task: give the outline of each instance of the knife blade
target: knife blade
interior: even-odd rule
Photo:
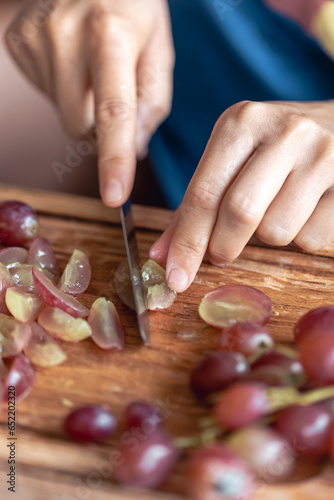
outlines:
[[[140,270],[140,263],[137,242],[136,238],[131,206],[131,199],[129,198],[120,208],[120,214],[123,233],[128,261],[131,278],[135,304],[139,331],[142,339],[146,346],[150,346],[150,327],[148,310],[147,305],[147,298]]]

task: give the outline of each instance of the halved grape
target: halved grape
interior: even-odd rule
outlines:
[[[323,384],[334,384],[334,335],[330,333],[319,334],[318,332],[311,332],[304,339],[299,342],[298,347],[300,355],[300,359],[307,375],[312,382]]]
[[[5,300],[6,294],[6,290],[10,287],[15,286],[15,283],[10,273],[3,263],[0,263],[0,313],[5,313],[5,314],[9,313]]]
[[[115,273],[114,280],[114,287],[117,294],[124,304],[135,311],[135,303],[133,293],[132,283],[129,268],[127,259],[123,259],[120,263]]]
[[[101,349],[107,349],[122,350],[124,347],[125,332],[116,309],[113,303],[101,297],[94,301],[89,313],[88,322],[92,331],[92,339]]]
[[[148,309],[153,310],[165,309],[170,307],[173,303],[176,297],[176,292],[169,288],[165,282],[161,284],[157,284],[149,287],[147,291],[147,295]]]
[[[104,408],[100,406],[91,405],[91,406],[83,407],[73,411],[66,418],[64,425],[66,433],[74,440],[81,442],[99,442],[111,435],[116,429],[117,425],[117,421],[114,415]]]
[[[45,307],[40,314],[38,318],[38,322],[46,331],[59,338],[65,341],[72,342],[77,342],[91,336],[92,332],[90,327],[87,321],[81,318],[75,318],[57,307]]]
[[[118,464],[115,468],[115,475],[117,480],[121,483],[125,485],[143,488],[154,488],[161,484],[167,477],[171,469],[177,460],[179,453],[175,448],[169,435],[162,429],[156,429],[153,433],[145,435],[143,440],[136,439],[136,446],[133,446],[133,440],[129,439],[124,439],[118,450],[120,458]]]
[[[134,401],[127,406],[125,416],[125,427],[129,430],[133,428],[139,429],[142,433],[147,434],[154,432],[157,428],[161,428],[163,419],[161,414],[159,410],[150,404],[144,401]]]
[[[165,282],[165,271],[163,267],[162,267],[156,262],[150,259],[142,266],[141,271],[142,278],[145,286],[148,288],[152,286],[161,284]]]
[[[1,249],[0,252],[0,262],[2,263],[8,268],[21,264],[23,264],[27,262],[28,251],[25,248],[21,247],[6,247],[8,248]]]
[[[296,342],[298,343],[304,339],[310,334],[320,334],[320,335],[328,333],[334,335],[334,305],[330,305],[328,306],[320,307],[309,311],[300,318],[296,324],[294,329],[295,337]]]
[[[249,372],[249,364],[242,354],[234,352],[219,351],[210,354],[199,364],[194,369],[192,372],[190,382],[191,388],[195,395],[200,399],[204,398],[213,393],[220,391],[231,383],[246,377]]]
[[[89,260],[87,256],[82,251],[75,249],[71,257],[68,262],[59,282],[58,287],[63,291],[73,296],[77,296],[84,292],[88,287],[90,282],[91,276],[91,268]]]
[[[74,317],[86,317],[90,311],[73,297],[69,295],[55,287],[49,279],[42,272],[35,268],[33,268],[32,273],[35,286],[37,290],[46,304],[59,308],[66,312]]]
[[[33,364],[39,366],[44,367],[55,366],[60,364],[68,358],[59,345],[52,336],[47,333],[40,325],[32,321],[31,326],[32,334],[28,345],[24,348],[24,352]]]
[[[199,313],[201,318],[207,323],[218,328],[226,328],[236,323],[249,322],[264,324],[269,320],[272,308],[270,299],[262,292],[252,287],[241,285],[226,285],[215,289],[205,295],[199,307]]]
[[[14,281],[17,286],[23,286],[28,288],[32,291],[36,291],[36,289],[33,278],[32,271],[35,267],[30,264],[19,264],[8,269]],[[54,285],[56,278],[54,274],[45,269],[39,269]]]
[[[20,323],[13,318],[4,314],[0,314],[0,334],[1,356],[4,358],[15,356],[19,354],[29,342],[31,335],[31,328],[29,324]]]
[[[20,402],[28,396],[31,391],[34,381],[35,381],[36,373],[30,361],[25,355],[22,353],[15,357],[12,364],[11,364],[8,376],[5,382],[5,400],[7,400],[8,394],[8,387],[15,386],[15,399],[16,403]]]
[[[325,455],[329,450],[329,445],[331,422],[331,418],[328,412],[318,406],[297,406],[295,405],[285,409],[279,414],[274,427],[287,439],[290,444],[299,455],[313,457],[319,457]]]
[[[193,500],[249,500],[252,495],[254,487],[253,475],[245,461],[236,455],[233,451],[223,444],[214,444],[197,449],[191,457],[188,463],[187,472],[187,486],[189,497]]]
[[[288,477],[294,468],[295,458],[295,454],[288,442],[278,433],[270,429],[257,426],[249,426],[249,427],[233,432],[228,439],[228,446],[249,464],[258,477],[267,483],[271,483],[276,481],[280,481]]]
[[[29,250],[28,257],[28,263],[43,270],[45,269],[51,273],[56,276],[59,274],[59,270],[57,262],[56,257],[49,243],[43,238],[36,236],[31,243]]]
[[[235,383],[224,391],[221,395],[218,402],[214,405],[213,412],[218,423],[225,429],[236,429],[247,426],[266,414],[269,410],[270,404],[264,385],[256,382],[248,381],[241,381]]]
[[[10,200],[0,203],[0,239],[5,245],[20,246],[26,245],[36,234],[38,227],[38,220],[36,212],[28,205],[19,201]]]
[[[274,346],[274,340],[264,326],[257,323],[244,322],[242,323],[237,323],[223,330],[222,334],[219,338],[219,348],[225,350],[230,350],[239,352],[247,356],[263,351],[266,351],[270,349]]]
[[[44,304],[42,298],[33,291],[30,291],[29,287],[18,286],[7,288],[6,295],[6,305],[8,309],[15,319],[21,322],[29,322],[36,319]]]

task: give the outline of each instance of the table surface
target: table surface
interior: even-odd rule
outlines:
[[[245,249],[237,260],[222,270],[203,263],[190,289],[178,297],[172,307],[166,311],[150,312],[152,345],[149,349],[142,345],[136,326],[135,314],[120,302],[114,291],[113,276],[118,264],[126,255],[117,210],[105,208],[99,200],[64,194],[21,189],[0,184],[0,199],[19,199],[31,204],[40,214],[40,234],[50,242],[63,269],[74,248],[82,249],[89,256],[92,267],[92,281],[87,291],[80,299],[88,308],[98,296],[104,296],[115,302],[127,334],[125,351],[118,353],[102,351],[90,340],[63,346],[69,359],[60,366],[46,369],[37,368],[36,382],[29,397],[17,406],[17,454],[18,463],[16,499],[46,500],[51,499],[69,500],[94,499],[129,500],[135,497],[139,500],[179,500],[185,497],[183,476],[184,464],[181,460],[170,478],[157,492],[142,492],[121,488],[112,481],[110,454],[124,431],[121,425],[115,436],[101,444],[81,445],[67,440],[62,428],[63,420],[70,410],[65,400],[69,400],[75,407],[91,404],[102,404],[109,408],[121,421],[127,403],[140,398],[162,407],[166,422],[166,428],[176,437],[196,434],[198,419],[207,415],[207,411],[196,403],[189,389],[188,383],[190,370],[216,343],[217,331],[207,327],[198,316],[198,306],[204,294],[218,285],[240,283],[256,287],[266,293],[273,301],[273,315],[267,326],[278,341],[291,343],[293,323],[309,309],[334,302],[334,246],[315,255],[307,255],[295,246],[284,248],[270,248],[256,241]],[[334,475],[332,467],[325,467],[321,473],[310,474],[305,463],[302,474],[310,477],[287,484],[260,486],[256,492],[254,500],[315,500],[328,500],[333,497]],[[141,260],[147,260],[149,247],[170,222],[172,214],[165,210],[138,206],[133,208]],[[4,474],[8,472],[6,440],[5,411],[0,417],[0,499],[13,498],[7,490]],[[195,331],[195,337],[187,340],[177,333],[182,330]]]

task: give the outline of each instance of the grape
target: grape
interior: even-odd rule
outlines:
[[[24,349],[24,352],[33,364],[42,367],[55,366],[60,364],[65,361],[67,357],[57,342],[39,325],[35,322],[31,322],[32,335],[28,344]]]
[[[300,355],[300,359],[307,375],[312,382],[323,384],[334,384],[334,335],[329,333],[320,335],[316,332],[315,334],[308,334],[303,341],[300,342],[298,347]]]
[[[29,290],[29,288],[21,286],[15,286],[7,289],[6,294],[6,305],[8,309],[15,319],[21,322],[29,322],[37,318],[38,315],[43,306],[43,301],[40,296],[33,292]]]
[[[154,407],[148,403],[141,401],[134,401],[126,407],[125,420],[125,425],[127,429],[136,428],[140,429],[144,433],[149,434],[153,432],[162,425],[162,417],[159,411]]]
[[[31,328],[29,324],[18,323],[14,318],[1,313],[0,316],[0,336],[1,356],[4,358],[15,356],[20,353],[28,343],[30,339],[31,335]]]
[[[34,284],[32,273],[33,266],[29,264],[20,264],[10,267],[9,270],[15,285],[19,286],[23,286],[27,288],[32,291],[37,291]]]
[[[124,347],[125,332],[120,320],[119,316],[113,303],[103,298],[98,298],[93,304],[89,312],[88,321],[92,331],[92,339],[100,348],[105,349],[122,350]]]
[[[55,287],[52,283],[40,270],[33,268],[32,273],[35,286],[37,290],[46,304],[56,307],[75,317],[83,317],[88,316],[89,310],[85,307],[73,297],[60,290]]]
[[[141,273],[144,285],[147,289],[155,285],[165,283],[165,271],[163,267],[162,267],[156,262],[150,259],[141,267]]]
[[[43,238],[36,236],[31,243],[29,250],[28,257],[28,263],[43,270],[45,269],[51,273],[56,276],[59,274],[59,270],[56,258],[54,253],[49,243]]]
[[[291,377],[303,377],[304,373],[303,367],[301,363],[298,359],[289,357],[274,350],[264,354],[258,359],[251,364],[251,370],[264,366],[276,366],[281,367],[287,371]]]
[[[330,454],[331,460],[333,463],[334,465],[334,421],[331,426],[330,441],[329,446],[330,444]]]
[[[334,335],[334,305],[329,305],[331,306],[326,306],[317,308],[309,311],[300,318],[296,324],[294,330],[295,335],[295,339],[297,343],[304,339],[310,334],[319,334],[330,333]]]
[[[0,203],[0,239],[4,244],[14,246],[25,246],[36,235],[38,227],[38,220],[36,212],[28,205],[18,201],[13,201],[11,200]]]
[[[116,430],[117,424],[116,418],[107,410],[103,407],[92,405],[93,406],[82,407],[70,413],[67,417],[64,424],[65,431],[71,439],[81,442],[99,442],[106,438]]]
[[[169,434],[162,429],[156,429],[156,431],[150,434],[146,434],[144,441],[133,436],[132,439],[124,439],[119,448],[120,458],[118,466],[115,469],[115,475],[117,480],[124,485],[143,488],[154,488],[161,484],[166,478],[177,459],[179,454],[173,444]]]
[[[127,259],[123,259],[120,263],[115,273],[114,280],[114,287],[117,294],[124,304],[135,311],[135,303],[133,293],[132,283],[129,268]]]
[[[298,359],[289,357],[275,351],[270,351],[262,356],[251,365],[251,369],[250,378],[271,386],[286,386],[291,385],[299,387],[304,381],[305,376],[303,367],[301,363]]]
[[[64,341],[73,342],[77,342],[91,336],[92,332],[90,327],[87,321],[81,318],[74,318],[62,310],[57,308],[45,307],[40,314],[38,318],[38,323],[48,332]]]
[[[15,386],[15,398],[16,402],[22,401],[24,399],[28,396],[31,390],[36,377],[36,373],[30,361],[25,355],[22,353],[15,357],[10,369],[8,376],[5,382],[5,399],[7,402],[7,391],[9,386]]]
[[[10,287],[14,286],[16,284],[15,283],[10,273],[4,264],[0,263],[0,313],[5,313],[5,314],[9,313],[5,300],[6,294],[6,290]]]
[[[249,356],[260,351],[267,350],[274,346],[274,340],[264,326],[256,323],[237,323],[223,330],[223,331],[219,339],[219,348],[226,350],[238,351],[246,356]]]
[[[23,264],[27,262],[28,251],[25,248],[21,247],[10,247],[0,250],[0,262],[2,263],[8,268],[12,267],[19,264]]]
[[[249,381],[240,381],[235,383],[224,391],[215,405],[213,409],[213,413],[218,423],[225,429],[235,429],[247,426],[266,414],[269,409],[269,401],[267,396],[265,387],[261,384]]]
[[[228,440],[228,446],[233,450],[251,466],[253,470],[259,478],[268,483],[282,480],[288,477],[293,469],[295,460],[293,450],[284,438],[276,432],[268,428],[264,428],[257,426],[250,426],[232,433]]]
[[[72,254],[61,277],[58,287],[63,291],[74,296],[77,296],[83,293],[88,287],[90,282],[91,276],[91,268],[90,263],[88,258],[82,251],[75,249]]]
[[[147,297],[148,309],[153,310],[159,310],[169,308],[173,303],[175,299],[177,294],[174,290],[170,289],[166,283],[157,284],[148,288],[147,293]]]
[[[189,460],[187,470],[187,486],[189,497],[193,500],[249,500],[253,492],[253,477],[246,463],[231,450],[223,444],[214,444],[196,450]]]
[[[226,387],[230,383],[246,377],[249,372],[249,365],[244,356],[240,353],[223,351],[219,351],[209,354],[200,364],[196,366],[192,372],[190,382],[191,388],[195,395],[200,399],[219,391]]]
[[[199,315],[205,322],[215,327],[220,328],[228,327],[236,323],[249,322],[253,322],[263,324],[267,322],[271,314],[271,301],[264,293],[252,287],[241,285],[226,285],[215,289],[205,295],[199,307]]]
[[[303,456],[316,457],[323,456],[329,449],[329,443],[331,420],[329,413],[317,406],[298,406],[294,405],[284,410],[279,414],[275,423],[275,429],[284,436],[297,453]]]

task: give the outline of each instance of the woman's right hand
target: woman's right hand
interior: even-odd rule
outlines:
[[[131,191],[135,172],[136,157],[144,154],[151,136],[170,111],[172,96],[172,79],[174,63],[174,52],[167,0],[73,0],[55,0],[47,2],[33,0],[27,2],[7,30],[6,37],[7,45],[14,59],[31,81],[50,96],[59,109],[64,127],[70,135],[78,137],[95,127],[99,146],[99,173],[101,197],[108,206],[118,206],[126,200]]]

